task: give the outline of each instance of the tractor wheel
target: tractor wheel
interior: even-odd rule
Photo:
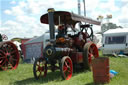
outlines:
[[[84,56],[83,59],[84,68],[87,70],[91,70],[91,64],[93,59],[99,57],[99,54],[97,46],[92,42],[88,42],[90,43],[86,43],[84,46],[83,55]]]
[[[4,42],[0,43],[0,68],[3,70],[12,69],[16,69],[18,65],[19,61],[19,53],[17,48],[12,42],[8,41],[6,42]]]
[[[6,62],[6,57],[5,57],[5,53],[2,50],[0,50],[0,68],[2,68],[4,64],[5,65],[5,62]],[[8,68],[6,68],[4,70]],[[8,67],[6,66],[6,67]]]
[[[45,59],[43,58],[39,58],[35,60],[33,67],[33,72],[35,79],[39,79],[42,75],[44,78],[47,74],[47,63]]]
[[[61,59],[60,68],[62,74],[62,78],[68,80],[72,77],[73,69],[72,61],[70,57],[66,56]]]

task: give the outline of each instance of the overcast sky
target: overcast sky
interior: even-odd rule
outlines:
[[[46,13],[48,8],[53,8],[58,11],[62,10],[71,12],[78,13],[77,2],[77,0],[0,0],[0,33],[2,34],[6,34],[9,38],[10,39],[16,37],[20,37],[25,38],[23,37],[29,38],[35,36],[39,36],[43,34],[47,29],[48,31],[48,26],[40,23],[40,17],[41,15]],[[105,18],[107,14],[112,14],[112,18],[110,21],[116,24],[120,25],[124,27],[128,27],[128,0],[85,0],[86,4],[86,9],[87,17],[91,17],[91,18],[95,19],[99,16],[97,15],[103,15]],[[81,4],[82,14],[83,12],[83,0],[81,0]],[[98,27],[98,30],[94,25],[94,31],[99,30],[100,30],[100,27]]]

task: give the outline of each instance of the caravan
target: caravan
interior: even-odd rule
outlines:
[[[119,28],[115,29],[111,29],[107,31],[103,34],[103,42],[102,49],[103,55],[108,55],[109,54],[110,55],[114,53],[119,54],[128,54],[128,28]]]

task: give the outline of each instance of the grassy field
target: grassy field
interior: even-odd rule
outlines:
[[[47,76],[44,78],[37,80],[34,79],[33,72],[33,65],[31,64],[19,64],[18,68],[15,70],[4,71],[0,71],[0,85],[94,85],[93,81],[92,72],[89,71],[87,72],[74,73],[72,78],[69,80],[62,80],[61,75],[59,70],[55,72],[51,72],[49,71]],[[108,84],[104,84],[107,85],[128,85],[128,58],[122,58],[118,57],[118,58],[113,57],[109,57],[110,63],[110,69],[112,69],[118,72],[118,75],[117,75],[111,79],[110,83]]]

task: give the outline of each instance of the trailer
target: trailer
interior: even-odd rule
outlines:
[[[103,34],[103,42],[102,49],[103,55],[111,55],[115,53],[116,54],[128,54],[128,28],[118,28],[116,29],[111,29],[107,31],[104,33]]]

